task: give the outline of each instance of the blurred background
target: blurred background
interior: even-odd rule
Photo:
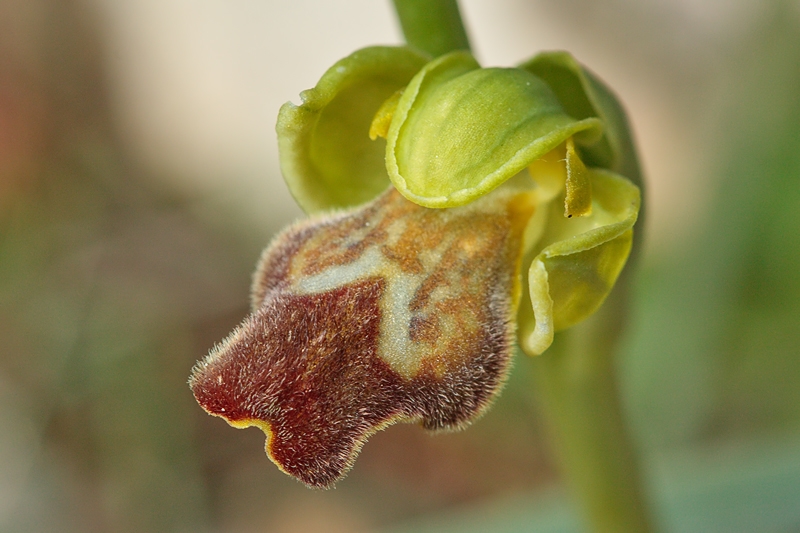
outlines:
[[[250,271],[273,232],[301,215],[281,182],[273,127],[279,106],[313,85],[328,66],[361,46],[402,42],[389,1],[237,0],[0,0],[0,532],[159,532],[580,531],[581,522],[556,469],[531,384],[529,363],[518,356],[510,382],[493,409],[467,432],[431,437],[416,426],[396,425],[370,439],[350,475],[332,491],[311,491],[278,471],[263,454],[264,437],[256,428],[237,432],[197,407],[185,382],[191,368],[248,313]],[[637,280],[636,305],[619,361],[624,399],[659,522],[666,531],[800,533],[800,2],[756,0],[463,0],[462,7],[476,54],[485,65],[511,65],[545,49],[568,49],[610,84],[628,107],[648,180],[645,254]]]

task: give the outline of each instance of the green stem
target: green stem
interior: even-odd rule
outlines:
[[[620,279],[618,285],[598,312],[584,322],[558,334],[552,348],[534,360],[535,383],[546,416],[554,434],[554,443],[566,477],[581,504],[592,531],[596,533],[648,533],[654,531],[644,496],[635,450],[626,428],[616,377],[615,347],[625,318],[628,279]]]
[[[431,55],[436,57],[455,50],[470,50],[469,40],[464,27],[460,14],[457,0],[392,0],[406,40],[408,44]]]

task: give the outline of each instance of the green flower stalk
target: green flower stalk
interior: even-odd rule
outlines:
[[[460,429],[482,414],[504,384],[515,343],[528,355],[539,355],[549,347],[557,333],[590,317],[610,292],[629,255],[640,203],[639,188],[620,171],[628,168],[616,105],[609,105],[610,93],[566,53],[542,54],[516,68],[483,68],[464,50],[433,58],[406,47],[370,47],[358,51],[329,68],[315,88],[301,93],[302,105],[285,104],[280,112],[277,126],[283,175],[292,193],[311,218],[289,227],[266,249],[254,278],[252,315],[194,368],[190,385],[201,407],[237,427],[258,426],[267,434],[267,454],[281,469],[313,487],[329,487],[346,473],[368,436],[396,421],[419,422],[430,431]]]

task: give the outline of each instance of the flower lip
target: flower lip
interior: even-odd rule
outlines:
[[[302,223],[277,238],[262,260],[263,269],[255,284],[255,311],[194,370],[190,383],[198,403],[209,413],[224,418],[234,427],[258,426],[267,434],[267,454],[281,469],[313,487],[328,487],[347,472],[366,438],[395,421],[418,421],[428,430],[460,429],[481,414],[499,391],[509,366],[515,309],[519,296],[519,255],[523,230],[532,212],[531,193],[511,189],[459,209],[443,211],[425,209],[404,199],[392,188],[375,201],[355,211]]]

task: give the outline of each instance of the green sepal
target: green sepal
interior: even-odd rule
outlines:
[[[281,170],[288,187],[299,205],[308,213],[357,205],[372,199],[388,187],[389,182],[385,167],[383,142],[369,140],[369,130],[373,117],[386,99],[409,83],[412,77],[431,59],[408,47],[382,47],[376,46],[359,50],[339,61],[326,71],[315,87],[300,93],[302,102],[299,106],[288,102],[281,107],[277,123],[278,140]]]
[[[518,318],[518,333],[520,346],[528,355],[539,355],[552,343],[554,332],[570,327],[593,314],[609,294],[628,258],[633,240],[633,226],[637,219],[641,201],[639,189],[630,180],[611,172],[598,169],[588,169],[592,185],[592,214],[587,216],[569,219],[564,218],[562,205],[557,201],[550,202],[546,229],[539,244],[541,248],[530,263],[527,282],[528,291],[520,307]]]
[[[386,166],[394,186],[407,198],[420,205],[439,208],[464,205],[489,192],[573,135],[589,144],[601,136],[602,124],[594,117],[577,120],[566,113],[549,87],[535,76],[522,69],[481,68],[468,52],[453,52],[428,63],[409,83],[398,103],[388,133],[386,149]]]
[[[582,157],[587,166],[609,169],[626,177],[641,188],[641,174],[627,118],[623,108],[614,94],[608,87],[567,52],[557,51],[540,53],[519,66],[544,81],[556,95],[567,113],[577,119],[597,118],[601,120],[604,126],[602,138],[596,142],[587,143],[576,137],[576,142],[580,147]]]

